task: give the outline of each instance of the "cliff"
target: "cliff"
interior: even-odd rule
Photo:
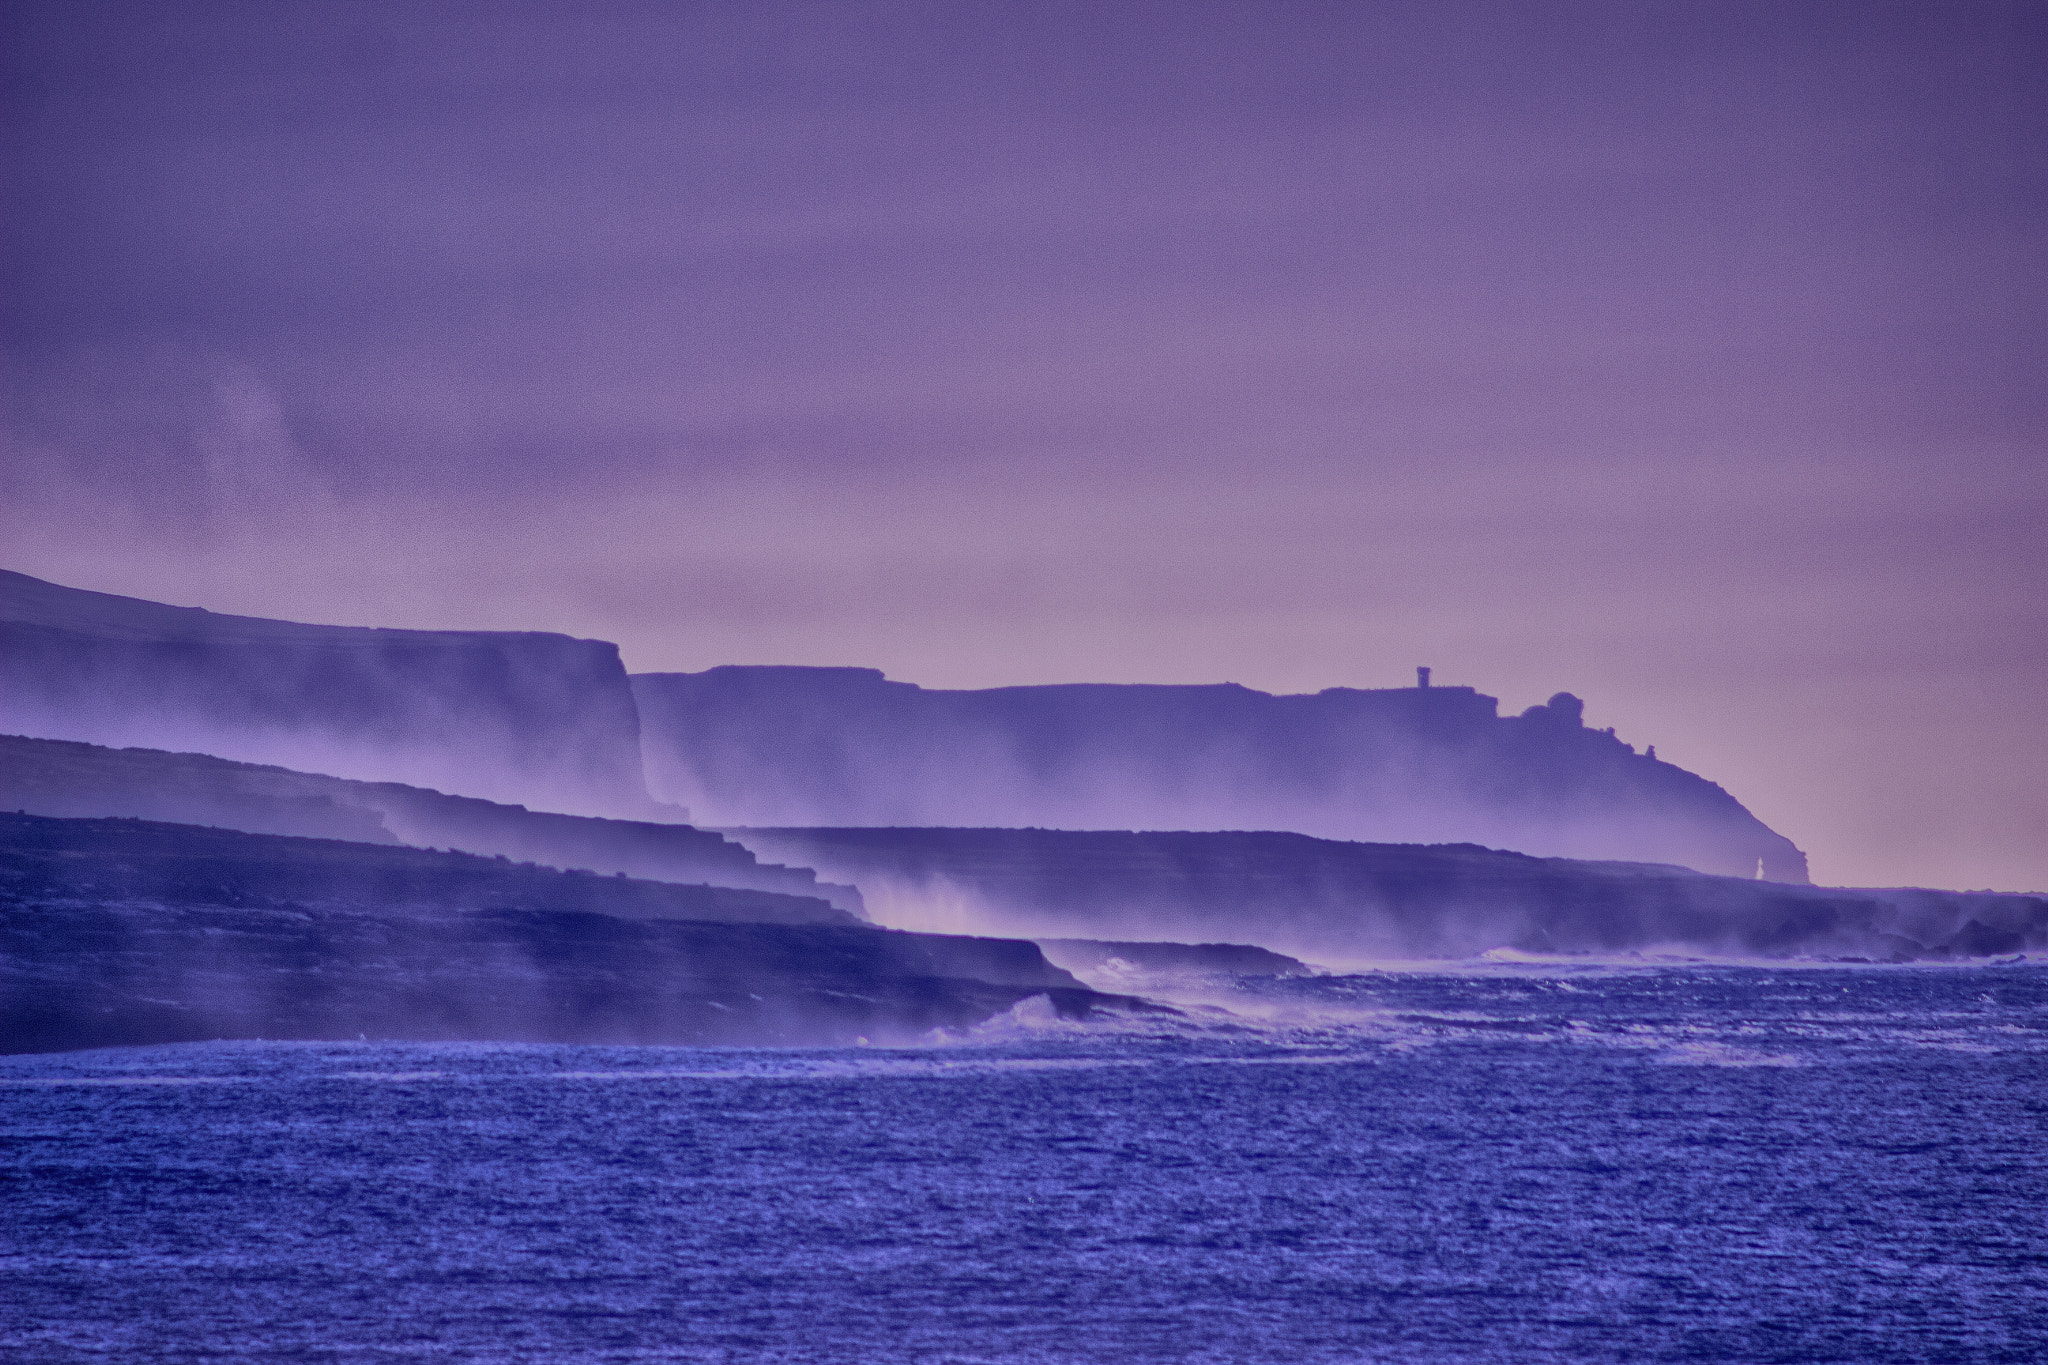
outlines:
[[[822,898],[859,916],[863,909],[852,887],[821,883],[809,869],[763,864],[746,848],[716,833],[682,825],[554,814],[393,783],[361,782],[211,757],[141,749],[114,749],[77,742],[0,735],[0,809],[59,817],[129,817],[266,833],[452,849],[549,865],[677,883],[700,883]]]
[[[887,680],[875,669],[722,666],[700,673],[634,675],[649,778],[656,795],[690,805],[705,823],[723,825],[1039,827],[1066,829],[1283,829],[1333,839],[1428,843],[1468,842],[1550,856],[1666,862],[1709,872],[1805,883],[1805,856],[1718,786],[1582,724],[1582,704],[1565,693],[1516,717],[1500,717],[1496,700],[1463,686],[1273,695],[1238,686],[1068,685],[943,692]]]
[[[898,933],[855,924],[823,902],[762,892],[671,885],[531,869],[465,855],[139,822],[0,816],[0,1052],[16,1052],[218,1039],[458,1039],[638,1043],[833,1043],[915,1037],[934,1027],[971,1025],[1038,993],[1067,1015],[1140,1002],[1088,992],[1026,942]]]
[[[611,644],[540,633],[439,632],[320,626],[233,616],[66,588],[16,573],[0,572],[0,731],[97,743],[195,751],[362,779],[397,781],[547,809],[659,819],[669,816],[648,799],[641,771],[637,712],[617,649]]]
[[[765,855],[794,859],[859,885],[873,914],[888,923],[928,922],[939,915],[976,930],[1042,939],[1143,939],[1251,944],[1314,961],[1468,958],[1500,948],[1547,954],[1688,953],[1722,957],[1905,961],[1979,957],[2048,951],[2048,896],[1891,889],[1831,889],[1707,875],[1672,866],[1540,858],[1466,845],[1420,846],[1328,841],[1290,833],[1154,833],[995,829],[782,829],[731,830]]]

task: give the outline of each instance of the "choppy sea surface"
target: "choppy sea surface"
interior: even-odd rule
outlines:
[[[232,1043],[0,1059],[0,1357],[10,1361],[778,1361],[1059,1362],[2015,1361],[2048,1359],[2048,967],[1805,968],[1511,965],[1208,984],[1187,1018],[1064,1024],[1031,1003],[973,1033],[907,1048],[800,1051]]]

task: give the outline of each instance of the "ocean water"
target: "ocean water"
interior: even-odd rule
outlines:
[[[1183,986],[1188,1018],[1063,1024],[1030,1004],[974,1032],[913,1048],[794,1051],[235,1043],[0,1059],[0,1357],[8,1361],[779,1361],[1059,1362],[2016,1361],[2048,1359],[2048,970],[2033,964],[1955,968],[1509,965]]]

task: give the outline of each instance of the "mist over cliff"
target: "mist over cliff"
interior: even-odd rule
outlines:
[[[192,754],[0,735],[0,809],[54,817],[125,817],[275,834],[459,850],[550,866],[671,882],[755,889],[822,898],[858,916],[863,908],[853,887],[820,883],[811,870],[763,863],[741,845],[718,834],[687,825],[542,812],[395,783],[370,783]]]
[[[641,772],[637,712],[616,645],[543,633],[411,631],[314,625],[231,616],[63,587],[0,570],[0,733],[195,752],[352,778],[399,782],[551,810],[658,819],[683,817],[649,802]]]
[[[1037,994],[1063,1015],[1141,1003],[1089,992],[1028,942],[884,932],[816,898],[537,869],[471,855],[128,820],[72,820],[0,812],[0,1053],[234,1038],[303,1039],[393,1038],[756,1045],[916,1038],[933,1028],[972,1025]]]
[[[1240,686],[1062,685],[945,692],[889,680],[872,668],[722,667],[696,673],[634,675],[649,781],[657,796],[689,805],[704,823],[722,825],[1037,827],[1061,829],[1286,830],[1333,839],[1412,843],[1467,842],[1549,856],[1673,863],[1705,872],[1806,882],[1805,856],[1717,785],[1583,724],[1581,701],[1565,693],[1518,716],[1499,716],[1497,700],[1460,685],[1275,696]]]
[[[1584,723],[1582,702],[1565,693],[1513,717],[1468,686],[1272,695],[1237,686],[1072,685],[938,692],[851,668],[739,667],[627,677],[615,646],[548,634],[396,631],[235,618],[0,574],[0,729],[0,815],[9,1038],[35,1048],[220,1036],[343,1037],[380,1027],[390,1036],[748,1042],[895,1035],[989,1018],[1034,992],[1080,1013],[1102,1006],[1025,939],[1044,940],[1073,964],[1170,974],[1301,972],[1303,963],[1470,957],[1495,950],[1922,961],[2048,950],[2048,897],[1811,888],[1801,853],[1719,787]]]
[[[1668,862],[1717,873],[1806,881],[1805,856],[1718,786],[1583,724],[1581,702],[1566,693],[1514,717],[1471,687],[1441,686],[1277,696],[1238,686],[1063,685],[944,692],[891,681],[871,669],[725,666],[693,674],[626,675],[615,645],[551,634],[388,630],[249,619],[68,588],[0,572],[0,731],[104,745],[193,752],[370,782],[390,782],[554,812],[680,823],[691,807],[716,824],[994,826],[1087,829],[1271,829],[1382,842],[1470,842],[1550,856]]]
[[[763,854],[803,861],[830,876],[857,882],[875,919],[898,927],[1028,936],[1042,941],[1109,938],[1250,944],[1322,963],[1471,958],[1501,949],[1533,954],[1673,954],[1710,957],[1898,962],[1976,958],[2048,950],[2048,895],[1815,887],[1701,874],[1676,866],[1541,858],[1466,845],[1395,845],[1332,841],[1278,832],[1157,832],[966,829],[813,828],[733,830]]]

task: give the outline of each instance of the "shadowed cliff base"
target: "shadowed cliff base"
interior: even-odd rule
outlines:
[[[767,856],[795,859],[860,885],[870,911],[882,923],[1034,937],[1249,943],[1318,963],[1469,958],[1501,948],[1539,954],[1679,953],[1732,958],[1800,958],[1895,962],[1977,958],[2048,951],[2048,895],[1809,887],[1700,874],[1674,866],[1547,859],[1465,845],[1419,846],[1330,841],[1284,832],[1149,832],[1024,829],[753,828],[726,831]]]
[[[792,1044],[910,1039],[938,1027],[970,1026],[1040,994],[1063,1016],[1159,1008],[1085,989],[1027,942],[904,933],[859,926],[823,902],[719,888],[695,888],[514,868],[471,857],[131,821],[66,820],[0,815],[0,1050],[16,1052],[231,1038]]]
[[[1239,686],[1060,685],[945,692],[887,680],[877,669],[720,666],[700,673],[634,675],[650,787],[658,797],[688,804],[704,823],[725,826],[1033,827],[1080,830],[1280,829],[1333,839],[1410,843],[1469,842],[1551,856],[1673,863],[1709,873],[1807,882],[1806,857],[1718,786],[1583,724],[1583,703],[1565,692],[1514,717],[1499,716],[1497,700],[1464,686],[1421,686],[1276,696]]]
[[[863,915],[859,894],[852,887],[820,882],[811,870],[761,863],[750,851],[718,834],[683,825],[545,813],[393,783],[368,783],[189,754],[0,735],[0,809],[66,818],[127,817],[265,833],[440,848],[658,881],[743,888],[822,898],[856,915]]]

